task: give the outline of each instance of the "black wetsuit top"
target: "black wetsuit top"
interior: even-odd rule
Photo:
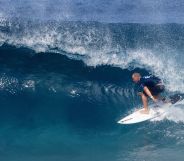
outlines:
[[[157,93],[158,90],[158,94],[160,92],[163,92],[159,90],[161,84],[162,88],[163,87],[161,79],[159,79],[159,78],[152,75],[149,76],[147,76],[141,77],[140,81],[138,83],[138,92],[144,92],[144,88],[145,86],[149,88],[148,89],[151,91],[152,95],[153,93]]]

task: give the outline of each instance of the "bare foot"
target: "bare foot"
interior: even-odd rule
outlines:
[[[144,109],[139,112],[142,114],[149,114],[149,110],[146,110]]]

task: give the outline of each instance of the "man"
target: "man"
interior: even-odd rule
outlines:
[[[163,92],[164,90],[164,85],[163,85],[161,80],[158,78],[154,76],[147,76],[141,77],[140,73],[133,73],[132,78],[132,79],[139,87],[138,93],[141,97],[143,104],[144,109],[140,112],[146,114],[150,113],[149,112],[148,105],[148,97],[149,97],[155,102],[157,102],[157,100],[159,96],[159,94]]]

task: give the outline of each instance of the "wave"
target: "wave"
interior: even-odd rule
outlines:
[[[131,107],[140,107],[140,101],[137,95],[131,80],[131,74],[135,71],[139,71],[143,74],[149,74],[147,70],[138,68],[131,70],[123,69],[107,65],[93,67],[87,66],[80,60],[72,60],[63,55],[55,53],[56,54],[50,53],[38,54],[27,48],[18,48],[6,45],[3,45],[0,49],[1,54],[0,65],[1,70],[0,75],[0,90],[2,97],[11,95],[17,95],[29,93],[32,95],[37,95],[38,93],[43,97],[50,94],[55,96],[64,97],[65,100],[76,99],[80,102],[84,99],[89,103],[98,106],[112,106],[120,113],[126,114],[135,109]],[[166,108],[167,115],[162,116],[157,119],[158,121],[166,119],[176,122],[183,122],[183,103],[178,104],[168,110]],[[119,119],[120,115],[116,117]]]
[[[142,106],[140,99],[137,95],[131,77],[133,72],[139,72],[143,75],[153,74],[163,79],[166,86],[166,96],[175,93],[183,93],[184,85],[183,53],[184,49],[184,24],[147,24],[125,23],[111,23],[115,22],[151,22],[155,23],[164,22],[183,22],[182,5],[177,1],[173,3],[161,1],[154,3],[142,0],[135,2],[122,1],[116,0],[112,2],[94,0],[91,4],[88,0],[82,1],[59,0],[35,1],[19,1],[1,0],[0,5],[0,126],[1,139],[0,144],[1,160],[43,160],[75,160],[88,160],[93,156],[93,160],[130,160],[150,158],[157,160],[171,159],[180,160],[183,156],[178,150],[183,144],[183,121],[184,112],[183,108],[184,102],[179,102],[168,109],[164,115],[153,122],[148,122],[131,126],[121,126],[116,123],[120,118],[126,115],[136,108]],[[149,14],[142,15],[142,9]],[[154,151],[159,153],[149,153]],[[100,154],[109,154],[104,156]],[[162,154],[171,154],[169,156]]]
[[[158,76],[164,80],[169,91],[175,92],[177,91],[182,92],[184,88],[184,78],[181,76],[184,74],[183,65],[183,56],[184,46],[183,42],[184,33],[183,31],[184,25],[174,24],[153,25],[149,24],[112,24],[93,22],[66,22],[48,21],[47,23],[34,21],[22,21],[18,19],[12,21],[6,20],[0,24],[0,40],[1,44],[5,43],[19,47],[27,47],[36,51],[37,52],[50,52],[63,54],[73,59],[81,60],[89,66],[109,65],[122,68],[123,69],[129,69],[140,68],[148,70],[149,72]]]
[[[180,147],[183,143],[183,115],[184,117],[183,103],[172,106],[163,117],[158,118],[152,122],[148,122],[131,126],[119,126],[116,122],[121,118],[131,112],[136,108],[142,106],[139,98],[136,93],[131,77],[132,72],[138,71],[144,75],[151,73],[155,73],[165,80],[168,89],[167,94],[169,95],[178,88],[181,93],[183,87],[175,83],[183,79],[179,74],[183,71],[177,67],[181,65],[182,60],[178,59],[179,48],[174,58],[170,56],[156,50],[152,47],[141,49],[136,46],[131,47],[131,42],[121,40],[117,42],[113,41],[113,44],[118,43],[122,45],[125,43],[129,44],[129,48],[119,51],[115,54],[112,52],[100,52],[101,46],[96,47],[88,45],[88,48],[84,45],[86,53],[80,53],[79,47],[77,49],[78,53],[68,51],[58,47],[54,49],[49,46],[39,43],[33,41],[33,44],[25,43],[23,34],[19,37],[19,32],[12,33],[5,29],[0,31],[3,36],[3,42],[0,48],[0,94],[0,120],[1,126],[0,130],[4,141],[0,143],[2,148],[1,153],[6,155],[8,150],[14,158],[24,155],[22,161],[31,156],[25,149],[34,149],[31,153],[38,154],[40,158],[44,158],[47,151],[52,155],[57,155],[60,160],[65,155],[68,160],[74,159],[72,153],[77,152],[76,158],[80,154],[87,154],[85,160],[89,158],[88,154],[91,154],[91,144],[95,148],[103,143],[102,147],[111,147],[110,152],[118,145],[121,145],[118,154],[118,158],[138,158],[136,154],[129,154],[136,142],[139,147],[138,152],[143,152],[141,145],[145,146],[145,139],[148,135],[148,143],[152,137],[151,145],[158,146],[162,145],[167,146],[171,146],[173,152],[173,144]],[[3,160],[13,159],[3,154]],[[41,53],[38,49],[40,44],[42,47]],[[105,158],[105,160],[114,160],[114,158]],[[86,139],[89,144],[86,150]],[[115,49],[115,46],[111,46],[111,51]],[[155,140],[155,136],[159,136],[159,140]],[[82,146],[78,152],[78,148],[72,148]],[[70,152],[70,146],[73,151],[75,152]],[[141,160],[143,156],[138,156]],[[47,158],[48,161],[53,159]],[[167,141],[171,141],[166,145]],[[68,45],[64,44],[70,49]],[[127,151],[127,144],[129,146]],[[55,148],[49,149],[54,146]]]

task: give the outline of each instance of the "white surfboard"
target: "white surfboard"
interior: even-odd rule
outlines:
[[[170,96],[169,102],[167,103],[163,103],[162,101],[157,103],[156,107],[155,108],[155,104],[150,105],[149,108],[150,109],[148,114],[144,114],[140,111],[144,109],[140,109],[125,117],[118,121],[117,123],[122,124],[132,124],[139,123],[144,121],[151,120],[164,114],[171,105],[176,103],[182,100],[184,98],[180,95],[178,94],[174,94],[176,95]]]
[[[142,109],[140,109],[129,115],[118,121],[119,124],[132,124],[139,123],[145,121],[150,120],[163,114],[164,112],[164,110],[158,109],[152,109],[152,107],[149,111],[149,114],[145,114],[141,113],[141,110],[144,110]]]

